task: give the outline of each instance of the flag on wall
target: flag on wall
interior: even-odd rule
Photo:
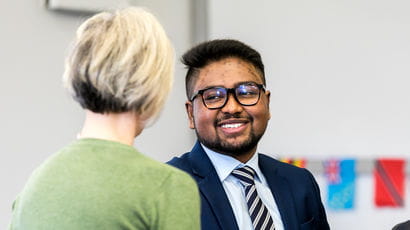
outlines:
[[[404,181],[405,176],[404,167],[405,163],[404,159],[391,159],[381,158],[376,160],[374,172],[375,188],[375,203],[377,207],[383,207],[387,206],[394,207],[402,207],[404,204]]]
[[[328,207],[335,210],[346,209],[352,209],[354,205],[355,185],[356,176],[355,169],[355,165],[356,163],[354,159],[349,159],[339,160],[333,159],[325,162],[325,172],[328,184],[328,192],[327,201]]]
[[[302,158],[281,158],[280,161],[302,168],[304,168],[306,164],[306,160]]]

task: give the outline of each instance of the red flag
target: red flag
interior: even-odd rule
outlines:
[[[405,176],[404,167],[405,163],[404,159],[385,159],[381,158],[376,160],[376,164],[374,172],[375,184],[375,202],[376,206],[381,207],[385,206],[398,207],[402,207],[404,204],[404,181]]]

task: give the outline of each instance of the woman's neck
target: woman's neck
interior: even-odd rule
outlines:
[[[133,146],[134,141],[135,137],[140,134],[144,127],[142,122],[137,114],[133,112],[112,113],[108,113],[102,114],[86,110],[86,115],[83,127],[80,133],[78,134],[78,138],[93,138],[102,139],[119,142],[125,144]]]

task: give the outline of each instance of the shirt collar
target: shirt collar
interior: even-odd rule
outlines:
[[[230,175],[233,170],[244,166],[247,165],[251,167],[255,170],[256,174],[255,180],[256,179],[262,180],[264,179],[258,165],[258,154],[254,154],[251,159],[247,162],[243,163],[232,157],[228,155],[218,153],[206,147],[201,143],[201,145],[207,155],[210,159],[218,175],[221,182],[222,182]]]

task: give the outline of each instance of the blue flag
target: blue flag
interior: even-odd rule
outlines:
[[[330,209],[338,210],[343,209],[352,209],[354,205],[355,185],[356,174],[355,171],[355,160],[351,159],[346,159],[344,160],[330,160],[325,163],[325,170],[328,183],[328,200],[327,204]]]

